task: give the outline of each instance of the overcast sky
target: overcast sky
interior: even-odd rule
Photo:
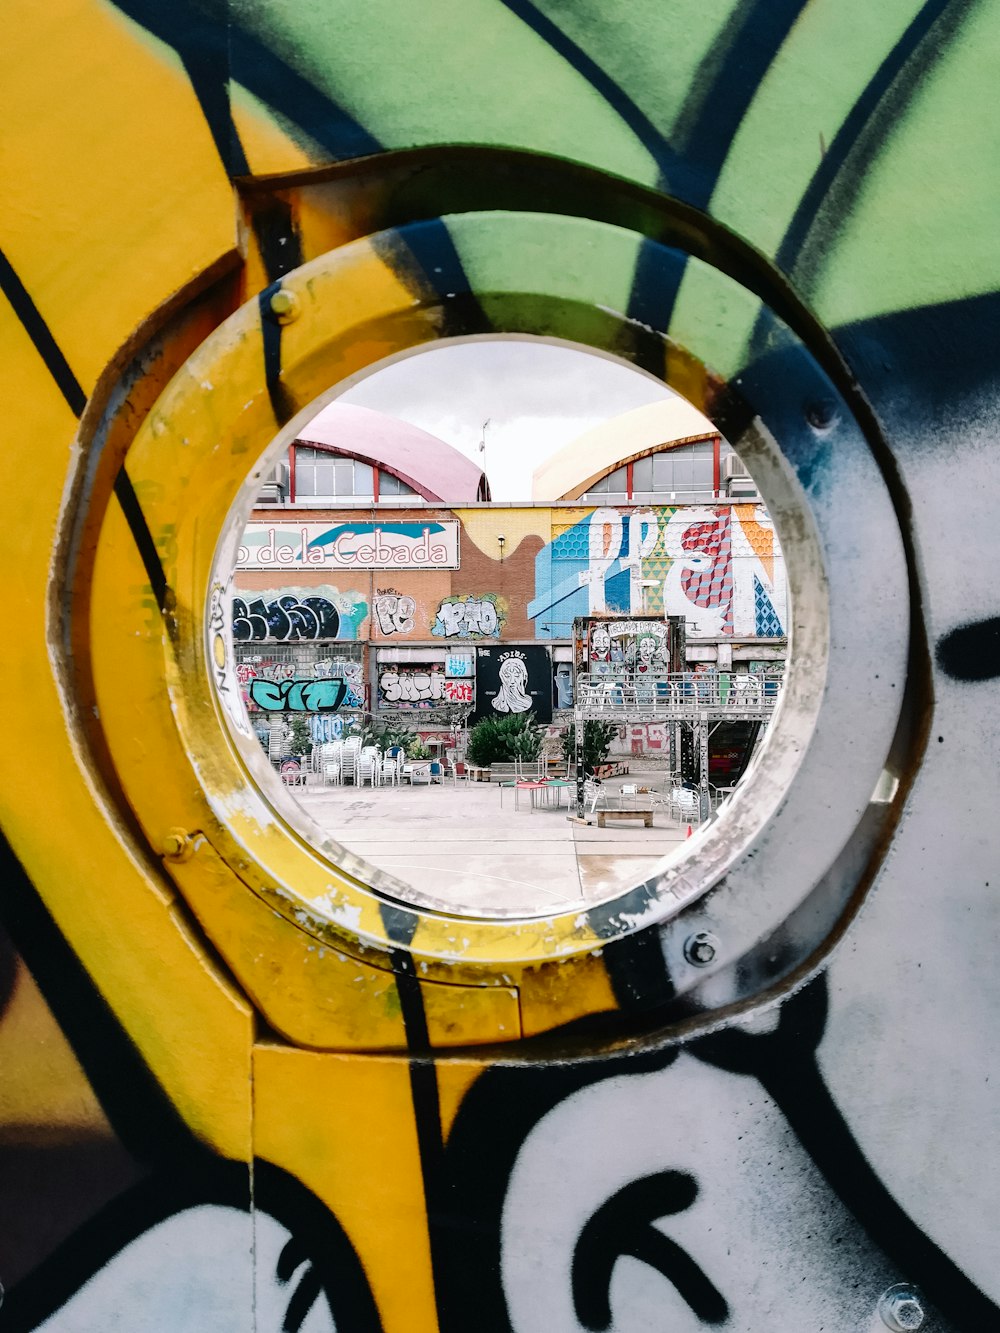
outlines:
[[[380,411],[412,423],[448,442],[470,458],[484,464],[495,500],[523,500],[531,497],[531,475],[540,462],[581,433],[626,411],[674,396],[669,389],[623,363],[539,340],[494,339],[441,345],[390,364],[340,395],[339,401]],[[487,421],[485,455],[479,451],[483,423]]]

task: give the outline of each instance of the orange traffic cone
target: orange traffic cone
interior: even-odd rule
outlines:
[[[688,823],[686,837],[689,838],[692,836],[692,826]]]

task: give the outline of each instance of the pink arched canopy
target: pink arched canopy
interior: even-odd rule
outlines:
[[[338,454],[371,464],[398,477],[426,500],[449,504],[466,503],[489,498],[488,484],[483,470],[448,443],[409,423],[366,408],[334,402],[318,413],[297,438],[296,443],[333,450]]]

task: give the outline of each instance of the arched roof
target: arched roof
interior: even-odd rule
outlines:
[[[676,445],[714,437],[719,433],[709,419],[684,399],[676,396],[637,408],[606,421],[573,439],[535,469],[532,480],[532,499],[544,501],[579,497],[592,483],[616,467],[665,445]]]
[[[409,423],[366,408],[333,402],[316,415],[297,437],[296,443],[330,448],[345,456],[377,466],[399,477],[426,500],[452,504],[488,498],[483,469],[448,443]]]

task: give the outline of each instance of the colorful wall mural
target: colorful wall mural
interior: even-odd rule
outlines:
[[[575,616],[606,613],[684,615],[690,639],[732,637],[784,639],[787,633],[788,597],[784,556],[773,525],[763,504],[720,504],[710,507],[687,504],[650,509],[627,506],[581,509],[573,507],[455,511],[457,522],[441,517],[453,511],[432,510],[430,521],[460,529],[474,521],[474,536],[466,530],[456,542],[463,554],[454,570],[409,570],[404,584],[382,587],[383,573],[373,565],[367,572],[367,590],[337,593],[306,567],[296,571],[295,586],[252,596],[245,588],[247,573],[236,571],[235,637],[310,637],[317,617],[327,614],[316,637],[349,638],[367,632],[372,638],[474,640],[569,639]],[[496,535],[519,528],[532,530],[503,557]],[[259,523],[270,531],[276,519]],[[338,527],[342,515],[330,516]]]
[[[331,655],[327,645],[317,645],[312,652],[299,652],[294,659],[287,656],[278,657],[252,644],[249,649],[237,648],[235,674],[245,706],[251,713],[257,710],[320,713],[365,709],[367,697],[364,676],[363,659]]]
[[[995,353],[998,312],[996,5],[913,0],[597,5],[518,0],[212,5],[56,0],[11,8],[5,26],[0,299],[6,474],[26,482],[0,538],[6,616],[18,628],[0,763],[0,1058],[0,1326],[11,1333],[203,1328],[224,1333],[540,1333],[903,1328],[975,1333],[1000,1327],[997,1022],[1000,555],[994,481],[1000,402]],[[687,394],[733,442],[766,453],[789,482],[787,546],[814,538],[828,633],[815,639],[817,723],[787,735],[798,764],[761,829],[709,829],[671,882],[657,877],[591,912],[491,923],[412,909],[283,830],[217,724],[212,672],[230,671],[225,633],[204,637],[212,550],[248,469],[293,418],[337,382],[434,340],[496,334],[563,339],[621,358]],[[380,634],[428,636],[447,597],[507,598],[507,642],[557,639],[574,615],[650,609],[656,593],[698,633],[736,638],[788,629],[780,554],[760,516],[709,506],[699,515],[581,508],[559,531],[530,529],[499,563],[462,513],[462,586],[422,601],[397,570],[376,580],[417,605]],[[251,646],[292,647],[322,616],[263,568],[239,584]],[[351,638],[377,596],[371,580],[339,570],[328,598]],[[687,946],[708,932],[713,958]]]
[[[787,587],[784,560],[774,528],[762,504],[707,507],[686,505],[624,511],[606,506],[586,512],[565,526],[536,556],[535,595],[527,609],[541,637],[565,637],[575,617],[611,612],[636,615],[646,612],[686,616],[690,638],[726,635],[781,637],[787,633]],[[559,522],[554,510],[553,527]]]
[[[533,647],[503,649],[498,647],[478,648],[476,656],[476,686],[477,700],[476,717],[499,717],[517,714],[530,714],[533,721],[547,722],[551,719],[553,686],[552,669],[548,653],[543,648]]]
[[[302,640],[355,639],[368,616],[368,604],[349,591],[343,592],[324,584],[313,587],[270,589],[258,596],[248,592],[245,596],[234,595],[232,606],[232,632],[235,642],[291,642]]]
[[[454,679],[446,675],[441,663],[434,662],[425,664],[382,664],[377,668],[378,704],[381,708],[428,709],[440,704],[471,704],[474,696],[474,685],[472,679]]]

